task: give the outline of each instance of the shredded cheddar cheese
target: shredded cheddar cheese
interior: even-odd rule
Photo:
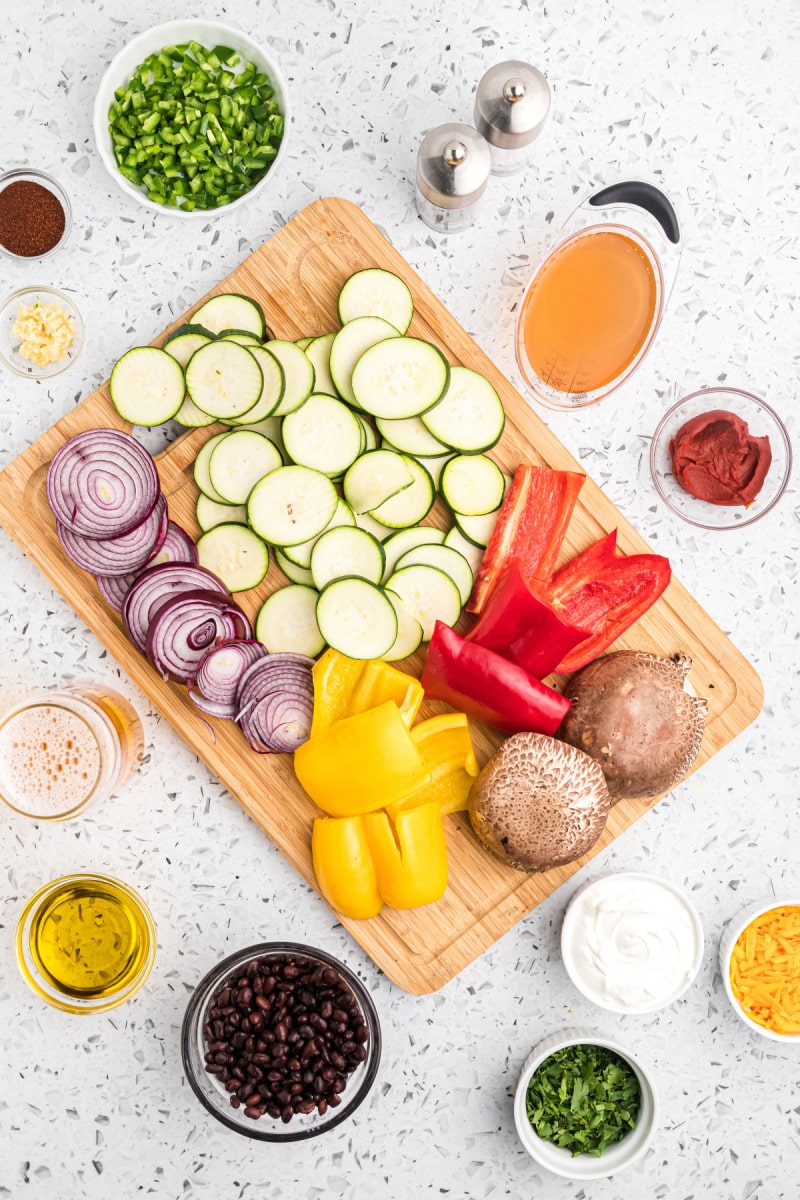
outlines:
[[[780,1034],[800,1034],[800,905],[779,907],[762,914],[747,926],[738,939],[731,956],[730,977],[732,991],[748,1017],[764,1027]]]
[[[22,358],[40,367],[47,366],[66,357],[73,343],[75,331],[74,319],[56,304],[37,303],[33,305],[20,305],[15,321],[11,329],[11,336],[19,342],[19,353]]]

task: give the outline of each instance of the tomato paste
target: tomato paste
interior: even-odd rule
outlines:
[[[733,413],[723,410],[713,410],[694,417],[682,426],[670,443],[674,477],[687,492],[699,499],[718,505],[750,505],[759,494],[772,461],[769,437],[751,437],[747,423]]]

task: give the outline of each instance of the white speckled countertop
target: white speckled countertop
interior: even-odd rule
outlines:
[[[645,176],[662,181],[681,209],[685,238],[681,275],[656,346],[631,384],[596,408],[547,420],[757,667],[765,683],[766,705],[756,724],[438,994],[415,999],[391,985],[100,647],[99,643],[3,533],[0,581],[0,678],[5,708],[30,688],[90,675],[120,687],[144,712],[148,742],[146,764],[121,795],[74,823],[46,826],[0,816],[0,1034],[4,1085],[0,1095],[0,1197],[4,1200],[272,1197],[276,1200],[539,1197],[581,1200],[795,1200],[800,1192],[800,1051],[751,1036],[728,1009],[715,961],[723,924],[752,898],[800,889],[796,832],[800,721],[797,584],[800,525],[796,485],[762,524],[727,535],[698,532],[666,514],[650,486],[648,440],[663,409],[681,394],[720,380],[761,393],[797,433],[798,353],[797,311],[800,121],[796,89],[800,12],[794,0],[617,0],[613,2],[414,0],[395,8],[367,0],[242,0],[207,11],[269,40],[287,74],[296,113],[288,162],[265,196],[226,216],[179,224],[130,202],[105,175],[90,135],[92,98],[106,62],[134,33],[187,11],[174,1],[31,0],[4,15],[0,98],[1,168],[29,164],[55,172],[71,194],[76,219],[69,247],[38,266],[0,263],[0,292],[33,281],[73,291],[87,321],[87,347],[68,374],[42,385],[3,375],[1,467],[101,381],[126,347],[150,338],[310,199],[336,193],[358,201],[513,381],[512,328],[521,288],[549,233],[592,180]],[[354,1119],[320,1140],[284,1147],[254,1144],[217,1126],[195,1100],[182,1076],[177,1032],[191,987],[219,957],[255,940],[280,937],[317,944],[339,955],[368,982],[383,1022],[384,1054],[377,1085]],[[652,1150],[629,1173],[581,1187],[538,1170],[515,1140],[510,1099],[522,1061],[543,1035],[576,1023],[614,1034],[653,1067],[662,1116]],[[617,1019],[583,1001],[568,981],[558,953],[559,920],[580,879],[609,866],[651,870],[685,886],[701,913],[708,944],[699,978],[684,999],[656,1016]],[[13,964],[13,928],[22,903],[43,881],[81,867],[103,869],[141,888],[159,923],[158,960],[146,988],[132,1003],[105,1016],[69,1018],[34,1000]],[[553,116],[526,175],[492,183],[477,227],[449,241],[430,233],[415,217],[412,184],[415,148],[424,131],[443,120],[470,119],[474,85],[487,66],[507,56],[528,59],[545,71],[553,87]]]

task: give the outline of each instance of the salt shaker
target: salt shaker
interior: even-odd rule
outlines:
[[[522,61],[511,60],[495,65],[484,74],[477,87],[474,108],[475,126],[490,145],[493,175],[511,175],[526,166],[530,158],[532,145],[544,126],[550,109],[551,98],[549,85],[543,74],[533,66]]]
[[[418,151],[416,174],[416,201],[419,214],[425,223],[438,232],[451,233],[468,228],[475,220],[477,204],[485,190],[491,170],[491,154],[487,142],[473,127],[460,123],[446,123],[430,131],[423,140]]]

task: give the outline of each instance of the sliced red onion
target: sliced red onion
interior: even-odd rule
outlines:
[[[177,595],[201,589],[213,591],[229,598],[230,593],[224,584],[212,573],[204,568],[188,564],[166,563],[146,567],[131,586],[125,598],[122,610],[123,619],[130,639],[141,653],[146,654],[148,633],[152,616],[164,601]]]
[[[109,576],[127,575],[143,567],[163,543],[166,536],[168,523],[166,499],[160,494],[149,516],[131,531],[120,536],[106,539],[88,538],[69,529],[57,519],[56,528],[59,540],[67,556],[79,567],[94,574]]]
[[[188,683],[192,681],[205,654],[220,639],[247,639],[253,637],[250,623],[240,608],[228,597],[211,590],[197,590],[176,595],[164,601],[155,611],[150,622],[147,641],[147,654],[154,666],[166,680],[169,676],[179,682]]]
[[[313,660],[302,655],[287,652],[271,654],[253,664],[242,678],[238,696],[239,712],[237,720],[251,748],[259,753],[290,753],[309,739],[313,707],[313,678],[311,671]]]
[[[101,594],[108,605],[116,611],[121,612],[126,595],[133,583],[141,575],[140,570],[125,575],[113,576],[95,575],[95,581]]]
[[[152,457],[130,434],[112,429],[92,429],[74,436],[60,448],[50,463],[45,485],[48,502],[57,520],[70,531],[88,538],[106,539],[119,537],[133,530],[149,516],[161,493],[158,476]]]
[[[268,654],[266,647],[258,641],[226,641],[209,650],[199,665],[194,683],[189,693],[191,699],[202,711],[221,718],[234,719],[238,711],[237,697],[241,678],[250,665]]]
[[[170,519],[165,540],[151,560],[154,566],[166,563],[186,563],[194,565],[198,564],[198,556],[196,546],[192,538],[178,525]]]

